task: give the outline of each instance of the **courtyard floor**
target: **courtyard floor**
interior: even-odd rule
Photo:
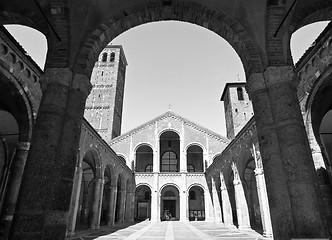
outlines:
[[[169,221],[154,223],[147,221],[137,223],[117,225],[113,227],[104,226],[97,230],[93,230],[77,231],[75,237],[70,238],[66,238],[66,240],[88,240],[92,239],[103,240],[137,240],[135,239],[144,240],[159,240],[163,239],[168,240],[202,240],[200,239],[209,240],[219,239],[222,240],[257,240],[266,239],[256,232],[252,230],[248,231],[239,231],[238,229],[224,226],[225,225],[206,222],[187,222],[189,223],[174,221]]]

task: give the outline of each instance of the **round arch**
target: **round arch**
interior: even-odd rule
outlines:
[[[190,172],[204,172],[204,150],[200,145],[196,144],[192,144],[186,149],[187,165],[187,171]]]
[[[193,184],[188,188],[187,195],[188,201],[189,221],[205,220],[205,197],[206,197],[205,193],[205,189],[199,184]]]
[[[111,164],[107,164],[109,165],[106,165],[104,172],[104,176],[107,176],[109,181],[110,181],[112,185],[113,187],[116,183],[115,181],[116,179],[115,174],[115,170],[113,166]]]
[[[138,148],[140,148],[142,146],[149,146],[154,152],[154,147],[151,143],[147,142],[140,142],[140,143],[136,145],[133,149],[134,152],[136,152]]]
[[[170,4],[150,3],[144,3],[137,6],[133,6],[126,9],[119,9],[118,13],[107,19],[98,26],[96,30],[91,33],[82,45],[83,47],[78,57],[77,72],[89,74],[92,70],[95,61],[102,49],[114,38],[125,31],[131,28],[145,23],[164,20],[175,20],[192,23],[208,29],[214,32],[225,39],[235,50],[238,54],[243,64],[246,73],[255,72],[262,72],[263,66],[261,54],[250,35],[238,22],[232,19],[222,12],[213,10],[208,8],[202,4],[190,1],[184,3],[176,0],[168,2]],[[198,19],[196,16],[202,16]]]
[[[150,185],[144,183],[138,184],[135,189],[135,200],[134,219],[136,220],[140,220],[151,219],[151,197],[152,189]]]
[[[152,186],[150,184],[146,183],[141,183],[137,184],[135,188],[137,188],[141,186],[147,186],[150,190],[151,192],[152,190]]]
[[[30,99],[29,99],[19,81],[13,74],[11,74],[7,68],[3,68],[7,65],[1,58],[2,57],[0,54],[0,78],[1,82],[0,95],[0,104],[4,106],[13,115],[17,122],[19,126],[19,141],[26,142],[30,142],[32,134],[32,129],[34,122],[33,106]],[[28,90],[28,94],[32,94]]]
[[[161,135],[162,135],[167,132],[172,132],[176,133],[179,137],[180,139],[181,133],[176,129],[171,128],[167,129],[164,129],[158,133],[158,137],[160,140]]]
[[[164,184],[160,189],[159,193],[160,201],[160,217],[161,221],[174,220],[179,220],[180,218],[180,192],[179,187],[175,184],[171,184],[167,183],[169,184]]]
[[[87,164],[91,166],[94,171],[95,177],[97,179],[103,179],[103,174],[101,158],[99,151],[95,148],[90,148],[89,150],[84,153],[82,162],[83,161],[87,163]]]
[[[153,170],[153,160],[154,152],[150,145],[148,144],[141,144],[136,148],[135,153],[135,171],[138,172],[152,172]]]
[[[194,146],[200,146],[198,147],[202,148],[203,152],[206,152],[206,149],[204,145],[198,142],[192,142],[188,144],[187,144],[184,149],[186,151],[187,151],[189,147]]]
[[[327,21],[332,20],[332,8],[331,4],[327,1],[321,0],[317,0],[319,1],[312,1],[304,6],[299,4],[295,7],[295,11],[292,17],[292,19],[290,25],[290,34],[294,33],[296,31],[302,27],[306,25],[320,21]]]

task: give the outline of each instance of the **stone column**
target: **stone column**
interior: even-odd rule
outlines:
[[[105,181],[106,180],[102,179],[100,184],[101,186],[99,205],[97,220],[96,229],[100,229],[100,225],[102,214],[103,197],[104,191],[104,187]]]
[[[18,142],[16,147],[16,151],[12,163],[9,175],[7,189],[4,203],[2,213],[1,224],[3,228],[5,235],[8,236],[10,228],[11,227],[16,205],[17,200],[21,184],[23,174],[30,146],[30,142]]]
[[[125,222],[129,222],[133,219],[131,213],[132,209],[131,206],[134,205],[133,199],[133,195],[134,195],[131,190],[129,191],[127,191],[126,204],[125,211],[126,209],[125,213],[126,211],[125,218]]]
[[[230,226],[234,226],[233,221],[232,209],[230,201],[226,183],[225,183],[223,174],[220,172],[221,187],[220,188],[221,192],[222,204],[223,214],[223,218],[224,224]]]
[[[129,212],[130,210],[129,215],[129,222],[132,222],[130,223],[134,222],[134,218],[135,206],[135,194],[136,193],[132,192],[136,190],[132,189],[129,196],[130,201],[129,202],[129,210],[130,208]]]
[[[248,208],[242,183],[235,163],[233,161],[232,165],[232,169],[234,174],[234,180],[233,180],[235,195],[236,208],[238,223],[238,229],[242,230],[246,230],[251,229],[250,224],[250,220]]]
[[[117,195],[117,186],[111,186],[110,189],[110,200],[108,204],[109,204],[108,210],[108,216],[107,225],[110,226],[114,226],[115,218],[116,201]]]
[[[123,223],[124,221],[125,216],[126,200],[126,190],[120,190],[120,197],[119,214],[119,223]]]
[[[80,133],[86,99],[91,89],[91,85],[88,77],[84,75],[78,74],[73,75],[71,69],[67,68],[47,68],[41,80],[43,91],[43,96],[40,105],[37,119],[33,131],[31,145],[23,176],[12,227],[10,237],[12,239],[56,239],[64,239],[66,232],[67,221],[76,163],[76,156],[79,143]]]
[[[214,221],[213,212],[213,207],[211,199],[211,196],[209,192],[204,192],[204,196],[205,210],[205,221],[209,222],[213,222]]]
[[[308,142],[298,101],[296,88],[292,81],[294,75],[292,66],[276,67],[269,66],[263,73],[253,73],[250,77],[247,87],[253,104],[258,138],[264,169],[273,229],[273,235],[275,239],[285,239],[307,237],[328,237],[326,224],[321,215],[319,192],[317,188],[317,178],[315,171],[311,153]]]
[[[152,191],[151,194],[151,222],[158,222],[161,220],[158,217],[158,211],[160,211],[160,208],[158,204],[158,195],[156,191]]]
[[[67,236],[71,237],[76,235],[75,234],[75,229],[76,225],[77,213],[79,205],[79,201],[81,188],[82,178],[83,172],[82,167],[82,163],[79,158],[78,160],[78,164],[75,171],[74,182],[72,193],[70,206],[68,219],[67,232]]]
[[[268,200],[264,175],[262,162],[258,148],[258,143],[257,145],[253,144],[252,154],[254,158],[255,162],[255,171],[254,169],[257,187],[257,191],[260,208],[263,230],[263,236],[268,238],[272,238],[273,235],[272,228],[270,212],[269,203],[268,205]]]
[[[179,198],[180,202],[180,221],[183,222],[187,222],[188,220],[187,214],[188,212],[188,206],[187,208],[188,199],[187,192],[185,190],[181,190],[179,194],[180,200]]]
[[[216,187],[215,182],[213,178],[211,178],[212,184],[212,196],[213,200],[214,214],[214,221],[217,223],[221,223],[222,221],[221,213],[221,209],[220,204]]]
[[[103,180],[101,179],[94,179],[94,188],[93,199],[91,215],[89,226],[93,230],[99,229],[99,224],[98,224],[100,216],[100,209],[102,194],[103,184]]]
[[[153,152],[153,172],[156,173],[160,171],[159,156],[158,151],[156,150],[154,151]]]

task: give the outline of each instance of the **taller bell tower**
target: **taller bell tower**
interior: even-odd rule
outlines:
[[[108,45],[100,54],[92,72],[91,78],[92,90],[88,98],[87,98],[84,116],[100,135],[103,139],[107,141],[120,135],[121,133],[122,114],[124,94],[125,76],[127,63],[122,46],[118,45]]]
[[[236,136],[239,131],[245,126],[248,121],[253,115],[253,110],[251,101],[245,89],[246,82],[237,82],[233,83],[227,83],[222,94],[221,99],[224,103],[225,115],[227,135],[227,138],[232,139]]]

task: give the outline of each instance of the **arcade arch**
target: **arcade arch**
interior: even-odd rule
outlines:
[[[160,193],[160,211],[161,221],[170,220],[179,220],[180,218],[180,202],[179,191],[177,187],[173,185],[167,185],[162,188],[162,189]]]
[[[205,204],[204,191],[202,187],[197,185],[196,185],[189,187],[188,196],[188,201],[189,211],[188,218],[189,216],[189,221],[196,221],[200,220],[204,221],[205,219]]]
[[[76,225],[87,225],[93,229],[96,227],[98,219],[98,204],[100,195],[102,174],[100,170],[100,163],[97,152],[94,150],[90,150],[85,153],[82,162],[82,174],[81,187],[78,205]]]
[[[138,186],[137,185],[135,192],[135,208],[134,219],[139,221],[147,219],[150,219],[151,221],[151,188],[147,185],[142,184]]]

